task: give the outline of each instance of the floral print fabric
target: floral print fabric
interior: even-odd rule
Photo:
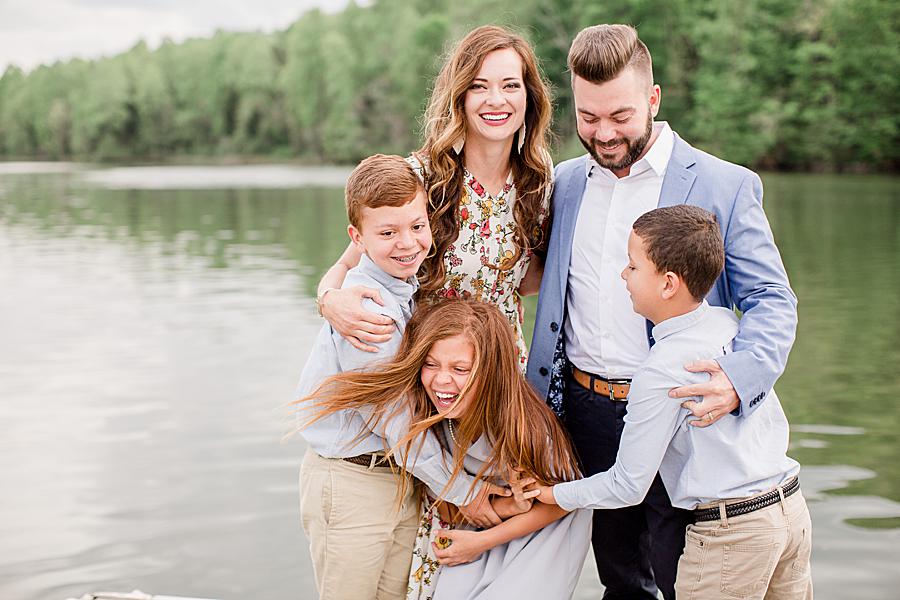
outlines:
[[[449,298],[477,298],[495,304],[506,316],[515,330],[520,366],[524,372],[527,359],[527,348],[522,331],[521,302],[517,290],[531,262],[532,252],[523,253],[515,264],[510,264],[515,251],[514,237],[515,225],[513,209],[516,199],[516,192],[511,172],[497,196],[492,196],[471,173],[464,170],[464,194],[459,203],[460,234],[456,241],[450,245],[444,256],[447,278],[441,296]],[[542,224],[549,209],[550,191],[543,200],[540,220]],[[413,156],[408,161],[421,176],[423,167]]]

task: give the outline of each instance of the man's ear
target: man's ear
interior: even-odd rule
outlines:
[[[675,273],[671,271],[667,271],[664,275],[665,280],[662,292],[662,298],[667,300],[675,296],[683,284],[681,278]]]
[[[661,90],[659,84],[653,84],[651,90],[651,94],[649,100],[651,115],[655,118],[659,112],[661,99]]]

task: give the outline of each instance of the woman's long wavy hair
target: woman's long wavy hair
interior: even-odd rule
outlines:
[[[390,452],[399,457],[398,462],[411,468],[428,428],[436,428],[443,417],[437,412],[421,382],[421,370],[432,347],[437,341],[460,335],[465,336],[474,346],[473,368],[459,398],[469,396],[471,400],[465,413],[455,419],[455,441],[457,445],[449,486],[462,470],[466,450],[484,434],[493,449],[493,454],[478,474],[495,473],[505,476],[509,468],[521,469],[545,485],[576,479],[580,475],[569,438],[557,418],[526,381],[519,370],[514,335],[505,316],[494,305],[474,300],[442,300],[420,307],[407,325],[400,348],[392,360],[366,372],[346,372],[329,378],[310,396],[296,402],[314,401],[317,413],[312,422],[341,410],[366,406],[373,410],[372,425],[395,416],[398,411],[408,412],[410,419],[409,432]],[[435,431],[439,439],[444,439],[440,431]]]
[[[533,48],[520,36],[499,26],[482,26],[473,30],[456,45],[436,79],[425,117],[424,126],[425,143],[417,155],[426,164],[425,181],[429,196],[431,224],[436,252],[423,263],[419,273],[420,293],[427,296],[438,292],[445,284],[446,270],[443,258],[448,248],[459,236],[459,213],[460,197],[464,194],[463,159],[465,149],[458,155],[453,149],[454,142],[468,133],[464,108],[466,92],[477,75],[486,56],[493,51],[510,48],[517,52],[523,63],[523,80],[527,95],[525,118],[526,132],[524,146],[518,151],[515,137],[511,145],[510,160],[513,178],[516,188],[516,200],[513,212],[515,222],[514,255],[500,264],[501,269],[510,269],[524,253],[542,248],[545,235],[539,224],[543,199],[551,184],[552,172],[548,148],[552,110],[549,88],[541,72]]]

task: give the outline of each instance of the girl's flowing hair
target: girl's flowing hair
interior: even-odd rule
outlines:
[[[549,152],[549,128],[552,116],[549,88],[541,72],[533,48],[520,36],[499,26],[482,26],[471,31],[452,51],[436,79],[425,115],[424,129],[425,141],[418,154],[421,161],[426,164],[424,176],[430,204],[431,225],[436,252],[423,263],[419,271],[420,293],[428,297],[439,291],[445,283],[446,269],[443,258],[450,245],[459,237],[459,200],[464,193],[463,168],[463,152],[458,155],[453,149],[453,144],[467,133],[464,106],[466,93],[477,74],[485,57],[492,51],[510,48],[516,51],[523,63],[523,82],[526,90],[525,141],[520,153],[517,149],[517,136],[512,143],[510,162],[517,195],[513,211],[515,223],[513,256],[502,261],[499,269],[510,269],[523,254],[543,247],[544,233],[540,225],[543,200],[551,185],[552,170]]]
[[[507,319],[494,305],[474,300],[443,300],[417,309],[406,328],[400,349],[392,360],[366,372],[347,372],[330,377],[311,395],[296,402],[315,401],[316,415],[314,421],[344,409],[367,407],[373,413],[372,424],[394,417],[398,411],[408,411],[411,420],[408,433],[390,452],[402,458],[397,462],[411,468],[427,429],[436,426],[442,419],[427,395],[421,381],[421,368],[436,341],[460,335],[465,336],[474,346],[474,362],[467,384],[458,397],[470,396],[468,408],[456,421],[454,429],[457,446],[449,486],[463,468],[463,459],[469,447],[483,434],[494,450],[478,476],[488,473],[507,473],[509,468],[521,469],[546,485],[577,479],[579,472],[568,436],[555,415],[532,389],[519,370],[514,335]]]

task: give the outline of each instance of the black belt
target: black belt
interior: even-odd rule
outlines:
[[[763,508],[770,506],[779,502],[782,498],[777,489],[760,496],[747,500],[729,504],[726,504],[725,511],[728,518],[750,513]],[[696,510],[694,512],[695,520],[699,522],[717,520],[721,518],[719,506]],[[799,479],[794,476],[788,483],[781,487],[783,497],[787,497],[799,490]]]
[[[342,460],[358,465],[369,467],[379,467],[396,468],[396,464],[393,459],[380,454],[368,453],[352,457],[345,457]]]

